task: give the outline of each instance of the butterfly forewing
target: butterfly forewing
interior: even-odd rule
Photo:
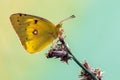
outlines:
[[[49,21],[43,18],[39,17],[26,14],[18,13],[11,15],[10,18],[12,24],[14,29],[18,35],[21,42],[25,49],[30,53],[34,53],[40,51],[48,45],[54,40],[58,37],[58,32],[54,24],[53,24]]]

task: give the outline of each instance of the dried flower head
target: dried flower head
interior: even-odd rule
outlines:
[[[83,66],[96,76],[98,79],[99,80],[101,80],[103,76],[103,72],[101,72],[99,68],[93,69],[92,68],[86,61],[84,61]],[[82,80],[93,80],[91,76],[83,70],[82,70],[79,76],[81,79]]]
[[[68,63],[68,60],[72,58],[71,57],[68,53],[68,52],[63,44],[64,40],[62,37],[59,37],[58,43],[57,41],[55,44],[56,45],[53,45],[46,55],[47,58],[51,58],[55,57],[56,58],[60,58],[61,61]]]

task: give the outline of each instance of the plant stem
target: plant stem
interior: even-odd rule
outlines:
[[[72,53],[67,46],[64,40],[63,39],[62,44],[64,44],[65,47],[68,52],[72,57],[72,58],[78,65],[79,66],[92,77],[93,80],[98,80],[98,78],[92,73],[81,64]]]

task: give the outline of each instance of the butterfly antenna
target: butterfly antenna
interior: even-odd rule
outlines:
[[[76,15],[72,15],[59,22],[59,24],[62,24],[63,22],[76,17],[74,16]]]

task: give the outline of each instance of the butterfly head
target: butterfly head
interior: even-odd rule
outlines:
[[[57,24],[56,27],[58,29],[62,28],[62,24]]]

